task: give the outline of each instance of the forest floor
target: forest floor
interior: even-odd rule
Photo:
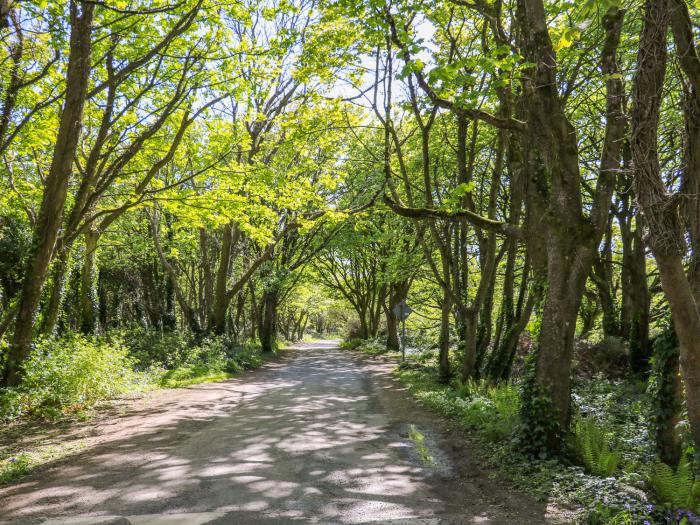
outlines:
[[[499,479],[471,453],[468,439],[419,406],[391,375],[393,361],[340,351],[334,342],[303,344],[240,378],[175,390],[157,390],[139,399],[123,400],[90,421],[26,431],[16,437],[24,447],[48,442],[64,452],[18,482],[0,488],[0,523],[124,524],[283,523],[299,521],[316,523],[519,524],[571,523],[573,517],[565,510],[550,507]]]

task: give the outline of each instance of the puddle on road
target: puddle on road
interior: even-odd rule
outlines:
[[[411,443],[413,450],[425,467],[441,475],[450,475],[452,471],[452,467],[451,462],[446,454],[440,449],[435,440],[429,433],[422,430],[416,424],[408,424],[404,431]]]
[[[416,451],[424,462],[431,466],[435,466],[436,465],[433,457],[430,452],[429,448],[427,447],[425,435],[412,423],[409,427],[409,438],[413,441]]]

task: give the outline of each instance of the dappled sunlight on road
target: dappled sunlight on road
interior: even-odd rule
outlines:
[[[332,523],[388,522],[394,519],[430,518],[445,511],[443,503],[430,488],[430,469],[415,458],[410,440],[397,431],[378,401],[368,372],[345,354],[336,350],[300,349],[297,356],[284,367],[276,367],[254,376],[195,388],[216,395],[202,401],[163,407],[164,413],[153,410],[127,416],[132,419],[131,432],[103,444],[22,483],[0,490],[0,507],[4,518],[39,524],[48,516],[134,516],[191,513],[214,513],[207,522],[262,523],[266,520],[317,519]]]

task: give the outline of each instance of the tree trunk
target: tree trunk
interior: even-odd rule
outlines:
[[[443,294],[441,308],[441,319],[439,341],[439,380],[444,383],[448,382],[451,376],[449,357],[450,343],[450,324],[452,305],[449,292],[444,289]]]
[[[478,318],[478,309],[474,307],[467,307],[458,312],[457,316],[458,318],[459,352],[462,357],[462,364],[461,377],[462,381],[466,381],[476,375],[477,330]]]
[[[700,315],[691,282],[685,272],[682,260],[686,251],[684,229],[678,213],[678,199],[669,195],[661,175],[658,153],[658,128],[663,87],[666,69],[667,31],[671,9],[668,0],[647,0],[645,6],[645,18],[639,47],[637,71],[634,81],[631,148],[634,165],[634,183],[635,191],[648,231],[649,244],[657,262],[662,286],[670,305],[675,329],[679,341],[681,370],[685,386],[688,417],[692,434],[696,444],[700,443],[700,337]],[[674,28],[677,44],[683,44],[682,36]]]
[[[65,283],[70,257],[70,249],[64,246],[59,253],[59,257],[53,261],[51,273],[51,291],[42,318],[42,322],[40,330],[41,334],[45,336],[53,336],[56,330],[65,292]]]
[[[95,254],[99,238],[99,232],[91,230],[85,233],[85,252],[81,269],[80,306],[80,329],[83,334],[94,334],[96,325],[96,300],[95,277]]]
[[[198,337],[202,335],[202,330],[195,310],[190,304],[185,294],[177,280],[177,276],[172,265],[164,253],[160,242],[158,229],[159,229],[157,214],[154,210],[151,220],[151,225],[152,235],[157,254],[172,286],[173,292],[180,307],[185,325],[189,329]]]
[[[204,290],[204,307],[207,326],[209,324],[212,314],[211,314],[214,302],[214,279],[212,274],[209,245],[209,237],[206,229],[200,226],[199,231],[199,240]]]
[[[645,249],[639,225],[633,232],[621,227],[623,250],[623,298],[626,312],[622,318],[623,326],[623,332],[628,340],[630,352],[630,365],[632,372],[638,375],[646,375],[649,370],[649,363],[651,355],[651,346],[649,338],[649,319],[650,299],[647,278]]]
[[[237,300],[236,305],[235,314],[233,318],[231,326],[231,330],[234,336],[234,340],[238,343],[240,340],[240,335],[242,331],[242,321],[245,310],[245,295],[244,291],[240,291],[237,295]]]
[[[98,308],[98,321],[103,331],[108,330],[110,319],[110,314],[108,306],[108,294],[106,286],[105,273],[101,268],[98,272],[97,282]]]
[[[399,321],[396,317],[393,311],[395,307],[407,298],[410,282],[407,280],[391,284],[389,295],[389,303],[386,311],[387,337],[386,349],[389,351],[400,351],[401,347],[400,341],[398,333],[399,329]]]
[[[393,313],[392,298],[390,297],[389,307],[386,310],[386,327],[387,333],[386,350],[397,352],[401,350],[401,344],[399,336],[399,324],[400,322]]]
[[[230,302],[230,298],[227,293],[227,286],[230,263],[231,251],[234,240],[234,234],[235,226],[232,222],[224,227],[221,246],[219,263],[216,275],[213,296],[213,305],[210,312],[209,330],[216,334],[223,334],[225,330],[226,311]]]
[[[175,313],[175,303],[174,288],[170,279],[166,273],[164,286],[165,290],[165,309],[162,321],[162,325],[164,330],[174,331],[177,327],[177,321]]]
[[[601,55],[601,67],[606,76],[606,131],[601,153],[600,170],[589,217],[584,214],[576,130],[569,120],[558,87],[556,54],[547,27],[546,11],[542,0],[518,0],[517,16],[523,53],[530,65],[524,75],[523,93],[526,104],[529,136],[542,162],[542,170],[535,172],[528,198],[535,194],[536,204],[545,210],[544,230],[546,234],[547,286],[536,353],[534,374],[523,403],[522,416],[529,433],[523,435],[524,445],[538,451],[559,452],[570,421],[571,369],[574,339],[578,310],[595,254],[607,224],[611,201],[621,163],[621,147],[626,125],[623,109],[624,91],[616,56],[625,11],[613,7],[606,12],[602,21],[606,32]],[[543,429],[540,437],[533,429]]]
[[[278,291],[274,290],[268,290],[263,293],[262,300],[262,321],[260,325],[259,340],[260,340],[262,352],[267,353],[273,353],[276,349],[277,321]]]
[[[683,392],[680,373],[678,339],[671,324],[654,340],[654,361],[653,382],[650,387],[653,403],[653,422],[656,446],[660,459],[665,463],[675,468],[678,464],[681,456],[681,449],[682,441],[679,427],[682,417],[682,406]]]
[[[256,298],[255,289],[255,285],[252,281],[249,283],[250,295],[250,332],[249,336],[251,340],[255,340],[257,337],[258,330],[261,323],[260,320],[260,309]]]
[[[519,303],[527,293],[527,299],[524,306],[517,312],[518,316],[513,318],[504,332],[500,345],[495,349],[487,367],[487,375],[492,383],[508,380],[511,374],[512,366],[517,352],[519,340],[529,321],[536,303],[542,299],[541,283],[536,280],[528,294],[527,287],[527,263],[526,265],[520,289]]]
[[[602,326],[605,337],[617,337],[621,336],[620,317],[617,307],[615,290],[613,284],[612,253],[612,213],[611,215],[608,224],[602,250],[599,257],[594,261],[591,276],[598,292],[598,296],[603,313]]]
[[[642,236],[641,216],[637,213],[632,189],[633,179],[625,175],[622,180],[623,189],[620,193],[620,210],[617,215],[622,245],[622,257],[621,280],[622,302],[620,316],[621,336],[628,341],[630,352],[630,367],[633,373],[640,376],[646,376],[649,370],[649,362],[651,355],[651,346],[649,338],[649,321],[650,297],[647,280],[645,245]],[[625,173],[631,172],[630,148],[628,143],[623,151]]]
[[[570,420],[571,381],[571,364],[573,356],[574,340],[578,311],[583,293],[588,272],[584,273],[580,270],[585,267],[589,269],[594,251],[590,250],[587,254],[578,252],[575,246],[568,246],[564,238],[550,243],[548,254],[547,286],[538,343],[535,367],[535,396],[544,396],[549,406],[549,415],[539,414],[540,417],[544,417],[550,422],[545,441],[546,448],[552,451],[558,451],[564,434],[568,428]]]
[[[476,357],[474,367],[474,372],[478,378],[482,370],[484,360],[492,341],[493,318],[495,282],[497,273],[493,270],[490,282],[480,314],[476,339]]]
[[[91,4],[72,1],[70,5],[71,30],[70,41],[70,50],[66,80],[65,102],[63,106],[51,164],[47,177],[33,238],[33,245],[24,274],[24,279],[12,343],[8,352],[2,382],[6,386],[15,386],[20,382],[22,365],[30,351],[34,328],[34,322],[48,268],[52,258],[57,237],[62,221],[72,167],[82,127],[83,113],[91,64],[92,24],[95,6]]]

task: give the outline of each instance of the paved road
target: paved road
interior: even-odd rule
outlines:
[[[252,524],[310,522],[316,523],[436,524],[440,523],[529,524],[547,523],[544,506],[489,478],[469,456],[468,449],[447,433],[431,415],[420,409],[389,375],[391,365],[338,350],[334,345],[301,346],[293,355],[238,379],[162,393],[113,420],[101,422],[91,445],[83,453],[53,465],[14,485],[0,489],[0,522],[61,524],[195,524],[212,523]]]

